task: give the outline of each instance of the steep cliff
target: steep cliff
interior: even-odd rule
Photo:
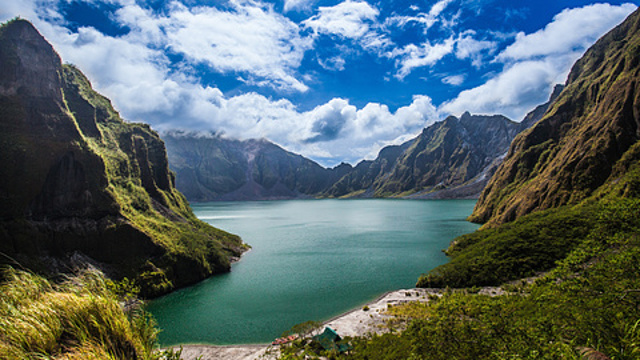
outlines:
[[[459,119],[452,116],[424,130],[401,157],[389,176],[376,184],[377,189],[376,193],[380,195],[409,193],[445,189],[453,185],[460,185],[469,182],[478,175],[497,158],[501,156],[508,145],[518,131],[518,124],[502,116],[479,116],[466,113]]]
[[[640,135],[640,12],[636,11],[624,22],[596,42],[572,68],[564,89],[554,104],[537,124],[517,137],[512,144],[507,157],[483,192],[470,219],[491,226],[509,222],[528,213],[569,204],[576,204],[593,194],[597,189],[612,186],[638,158],[637,145]]]
[[[386,177],[393,169],[401,155],[408,149],[412,142],[410,141],[401,145],[395,146],[387,146],[381,150],[375,160],[364,160],[359,163],[350,171],[323,193],[323,196],[330,197],[371,197],[375,195],[375,190],[374,183]]]
[[[125,123],[107,99],[93,91],[87,78],[75,67],[63,64],[52,47],[28,21],[14,20],[0,27],[0,204],[0,262],[47,272],[68,271],[82,261],[97,266],[116,278],[127,276],[137,280],[146,296],[154,296],[200,280],[215,273],[229,271],[229,257],[238,255],[246,248],[238,237],[213,228],[196,219],[184,198],[174,187],[174,176],[170,173],[163,141],[147,125]]]

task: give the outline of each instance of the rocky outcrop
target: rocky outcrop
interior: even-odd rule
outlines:
[[[639,159],[637,147],[640,133],[640,11],[636,11],[621,24],[596,42],[572,68],[564,90],[539,122],[516,138],[511,146],[507,157],[483,192],[470,219],[492,226],[511,221],[528,213],[569,204],[575,204],[592,195],[596,190],[609,187]]]
[[[564,85],[560,84],[555,84],[554,88],[550,97],[549,101],[543,104],[538,106],[533,110],[526,115],[520,123],[519,133],[535,125],[538,121],[542,119],[546,112],[553,103],[557,99],[564,88]]]
[[[107,99],[93,91],[87,78],[75,67],[62,64],[58,55],[30,23],[22,20],[14,20],[0,27],[0,180],[0,240],[1,262],[48,272],[68,271],[77,264],[72,259],[87,258],[114,277],[119,278],[126,276],[136,279],[146,295],[154,296],[194,282],[212,274],[229,270],[229,258],[241,253],[244,247],[239,238],[208,226],[195,218],[182,195],[175,189],[163,142],[147,125],[124,123]],[[182,269],[188,263],[190,270]]]

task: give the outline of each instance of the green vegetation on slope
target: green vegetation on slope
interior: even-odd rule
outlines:
[[[455,239],[447,251],[452,260],[418,279],[418,287],[463,287],[493,285],[499,285],[505,282],[533,275],[553,268],[557,262],[563,259],[574,249],[587,239],[598,236],[606,236],[617,229],[623,227],[622,222],[640,221],[640,217],[636,220],[624,216],[612,210],[637,205],[640,197],[640,142],[633,145],[613,167],[611,178],[589,198],[577,205],[569,205],[537,212],[522,217],[513,222],[494,228],[483,229]]]
[[[492,226],[512,221],[528,213],[569,204],[577,204],[592,194],[609,179],[614,164],[639,140],[640,76],[640,11],[635,11],[627,20],[597,41],[573,67],[564,90],[542,119],[529,130],[522,133],[513,141],[507,157],[481,195],[470,220]]]
[[[0,96],[0,199],[3,205],[0,211],[0,263],[17,264],[45,274],[66,271],[77,266],[77,260],[91,263],[115,278],[129,277],[136,280],[144,296],[156,296],[230,269],[230,258],[241,254],[246,248],[239,237],[214,228],[196,218],[184,197],[175,189],[175,177],[170,171],[163,141],[148,125],[126,123],[113,108],[109,100],[94,91],[88,79],[75,67],[63,64],[54,50],[28,21],[14,20],[0,27],[0,86],[8,90]]]
[[[34,274],[10,269],[3,276],[8,280],[0,286],[0,357],[8,360],[39,359],[156,359],[160,356],[152,352],[156,342],[157,330],[153,321],[142,309],[138,308],[125,312],[119,302],[120,300],[113,290],[116,285],[96,271],[86,271],[59,284],[54,284],[47,280]]]
[[[160,244],[167,251],[161,258],[147,261],[141,264],[143,271],[137,276],[145,295],[154,295],[166,292],[175,287],[175,278],[188,279],[185,283],[192,283],[211,274],[229,270],[229,256],[238,256],[245,248],[239,237],[212,227],[196,218],[181,193],[174,187],[164,151],[159,154],[148,146],[159,146],[163,144],[158,136],[148,125],[124,123],[106,98],[93,91],[88,80],[76,67],[63,65],[66,94],[80,95],[73,103],[67,95],[67,104],[78,121],[81,102],[86,100],[102,120],[97,122],[98,136],[85,138],[91,150],[99,155],[104,161],[108,184],[108,190],[120,206],[120,210],[130,223]],[[145,170],[156,174],[144,174]],[[146,161],[152,166],[143,166]]]
[[[480,230],[456,239],[445,253],[451,258],[449,262],[433,270],[419,279],[417,287],[448,287],[461,288],[465,287],[498,285],[511,280],[532,276],[539,272],[548,270],[555,266],[555,261],[563,258],[589,234],[596,230],[592,227],[596,211],[592,207],[576,208],[566,207],[533,214],[497,228]]]

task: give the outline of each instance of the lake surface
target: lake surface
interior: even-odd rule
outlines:
[[[212,225],[241,236],[253,249],[232,267],[231,273],[214,277],[151,302],[149,309],[163,330],[159,337],[162,345],[171,345],[181,343],[232,344],[268,343],[296,324],[310,320],[322,321],[362,305],[387,291],[414,287],[419,275],[447,261],[443,251],[454,237],[477,230],[478,226],[464,220],[472,211],[476,200],[435,200],[429,201],[368,199],[364,200],[312,200],[205,203],[191,205],[197,216]]]

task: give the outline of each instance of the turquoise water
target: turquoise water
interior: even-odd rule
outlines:
[[[268,343],[294,325],[309,320],[321,321],[362,305],[387,291],[413,287],[419,275],[447,261],[442,252],[454,237],[474,231],[478,226],[464,221],[473,209],[476,200],[444,200],[422,201],[391,200],[297,200],[281,201],[214,203],[192,204],[193,210],[199,218],[217,227],[240,236],[254,248],[232,267],[231,273],[214,277],[151,302],[149,309],[163,330],[159,341],[164,345],[184,343],[229,344]]]

